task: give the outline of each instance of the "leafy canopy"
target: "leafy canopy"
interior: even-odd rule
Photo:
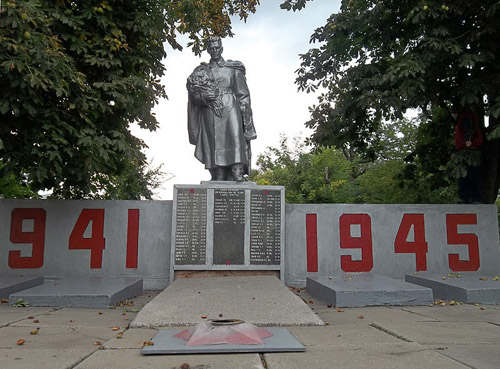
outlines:
[[[176,49],[182,49],[175,38],[182,33],[189,34],[194,53],[200,53],[203,47],[203,40],[209,33],[223,36],[232,35],[230,15],[238,14],[243,20],[255,10],[258,0],[95,0],[82,1],[62,0],[10,0],[2,3],[0,18],[0,166],[4,176],[15,180],[34,191],[52,189],[55,197],[76,198],[97,196],[110,184],[138,177],[146,179],[147,163],[142,150],[146,144],[131,134],[129,128],[130,124],[136,122],[143,128],[153,131],[159,126],[152,109],[161,98],[167,97],[159,78],[164,74],[165,41]],[[146,183],[143,194],[149,197]]]

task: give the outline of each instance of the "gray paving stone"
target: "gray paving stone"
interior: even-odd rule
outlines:
[[[112,369],[135,368],[160,369],[180,369],[183,363],[187,363],[191,369],[231,369],[242,368],[263,369],[262,363],[258,354],[242,354],[220,355],[213,354],[209,355],[149,355],[147,356],[141,355],[139,349],[124,349],[120,350],[100,350],[79,364],[73,369],[92,369],[101,368]]]
[[[482,344],[450,345],[451,344],[431,346],[431,348],[435,349],[441,354],[468,365],[473,368],[490,369],[498,369],[500,365],[500,343],[492,343],[488,344],[484,343]]]
[[[31,316],[37,317],[50,312],[55,311],[53,308],[47,307],[38,307],[16,308],[12,307],[7,304],[0,304],[0,327],[15,323],[19,321],[24,320]]]
[[[30,288],[40,285],[44,283],[44,278],[41,276],[0,276],[0,299],[9,298],[10,294],[14,293]]]
[[[58,310],[47,312],[36,317],[39,322],[35,323],[30,319],[25,319],[18,321],[11,325],[18,326],[35,326],[72,327],[89,327],[112,328],[117,326],[121,328],[126,328],[136,314],[134,313],[127,313],[121,310],[115,309],[86,309],[64,308]],[[121,315],[125,313],[127,315]]]
[[[405,275],[405,281],[418,285],[431,288],[433,292],[434,299],[441,299],[452,300],[467,303],[500,304],[500,281],[493,280],[494,276],[483,276],[475,274],[466,274],[462,273],[460,278],[440,275]]]
[[[480,322],[491,322],[500,323],[500,310],[490,305],[482,306],[484,305],[478,306],[465,304],[463,305],[459,305],[449,306],[451,305],[442,306],[436,305],[431,308],[427,307],[404,307],[403,309],[416,315],[440,321]]]
[[[419,286],[413,285],[404,281],[379,275],[363,274],[354,274],[347,276],[335,276],[331,277],[317,276],[307,278],[307,290],[309,294],[316,297],[321,300],[339,307],[355,307],[389,305],[427,305],[432,302],[432,290]]]
[[[326,347],[309,347],[305,353],[296,354],[292,353],[263,354],[268,369],[340,368],[345,369],[399,369],[403,368],[420,369],[438,368],[443,369],[470,369],[470,368],[425,347],[415,343],[357,345],[353,347]]]
[[[483,322],[410,322],[399,321],[395,322],[374,323],[388,331],[417,343],[430,345],[435,344],[472,344],[496,342],[500,336],[500,326]]]
[[[5,349],[0,348],[0,353],[1,369],[66,369],[71,368],[88,356],[98,348],[95,348],[91,351],[77,348],[77,347],[70,349],[37,349],[18,346],[20,347]]]
[[[129,277],[114,278],[108,277],[74,277],[47,281],[42,285],[18,292],[10,295],[9,302],[13,303],[20,298],[27,302],[32,306],[84,307],[89,308],[102,308],[114,305],[120,301],[142,294],[142,279]]]

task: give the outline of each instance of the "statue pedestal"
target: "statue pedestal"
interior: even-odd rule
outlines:
[[[174,199],[173,203],[170,281],[173,281],[175,270],[192,271],[242,270],[247,271],[280,271],[280,279],[284,280],[284,214],[284,186],[260,186],[250,182],[227,182],[205,182],[199,185],[174,185]]]

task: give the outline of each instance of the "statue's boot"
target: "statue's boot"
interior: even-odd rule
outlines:
[[[222,167],[216,167],[214,171],[215,171],[215,180],[218,181],[224,181],[226,179],[225,176],[225,169]]]
[[[244,169],[243,164],[237,163],[239,164],[233,164],[231,170],[232,168],[232,171],[233,179],[238,182],[243,182],[244,180],[243,173],[244,175]]]

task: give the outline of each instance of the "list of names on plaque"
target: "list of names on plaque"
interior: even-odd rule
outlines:
[[[245,222],[245,190],[224,188],[224,189],[214,189],[214,217],[213,230],[214,234],[213,251],[213,261],[214,265],[220,264],[231,265],[240,265],[244,264],[244,244]]]
[[[281,218],[282,214],[281,207],[281,191],[277,190],[251,190],[250,211],[250,264],[271,265],[280,265],[281,249],[280,245],[281,241]]]
[[[175,243],[175,264],[182,265],[196,265],[205,264],[206,260],[206,241],[207,219],[207,193],[206,189],[197,189],[177,188]]]

